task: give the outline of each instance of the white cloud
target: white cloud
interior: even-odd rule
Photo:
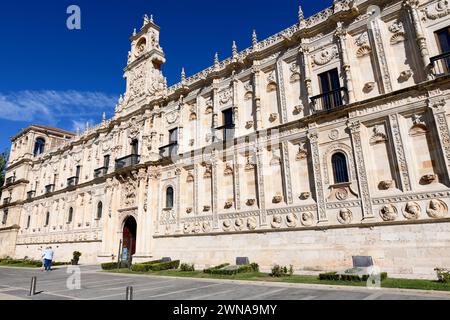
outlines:
[[[12,121],[19,121],[34,122],[49,125],[55,125],[60,122],[66,120],[70,120],[74,126],[78,125],[73,121],[84,122],[83,128],[88,120],[93,124],[92,117],[101,117],[102,112],[113,109],[117,101],[117,96],[99,92],[77,91],[72,90],[68,91],[56,91],[44,90],[42,91],[22,91],[4,94],[0,92],[0,118]]]

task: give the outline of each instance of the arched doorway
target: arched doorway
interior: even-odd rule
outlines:
[[[131,260],[132,255],[136,254],[137,223],[134,217],[130,216],[126,220],[124,224],[123,233],[123,239],[122,248],[123,248],[122,252],[124,253],[126,252],[129,260]]]

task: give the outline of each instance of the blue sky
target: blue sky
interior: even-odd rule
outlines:
[[[117,97],[124,92],[125,83],[122,77],[130,47],[128,39],[134,29],[142,26],[142,16],[146,13],[154,15],[155,21],[161,28],[161,44],[168,60],[162,69],[170,85],[179,81],[181,68],[185,66],[187,77],[212,65],[215,51],[219,52],[220,58],[224,59],[231,55],[231,41],[236,40],[239,51],[251,45],[252,30],[256,28],[259,41],[297,22],[298,0],[279,0],[275,1],[255,0],[202,1],[98,0],[49,0],[29,1],[0,1],[0,38],[2,42],[0,53],[0,151],[9,147],[9,139],[21,129],[31,124],[49,125],[73,131],[78,126],[82,126],[87,122],[99,123],[103,110],[111,118]],[[67,30],[67,6],[77,4],[81,9],[81,30]],[[309,16],[332,4],[332,0],[301,1],[305,16]]]

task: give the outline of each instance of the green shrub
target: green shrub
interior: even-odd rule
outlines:
[[[253,272],[259,272],[260,270],[259,264],[255,263],[251,263],[250,265],[252,269]]]
[[[340,276],[336,273],[338,272],[327,272],[329,273],[325,273],[319,274],[319,279],[322,280],[335,280],[335,281],[339,280]]]
[[[229,263],[225,263],[214,267],[208,268],[203,270],[204,273],[211,273],[215,270],[221,269],[230,265]]]
[[[271,270],[271,272],[269,275],[272,277],[281,277],[291,275],[293,274],[293,265],[288,271],[288,268],[286,266],[274,265]],[[292,270],[292,274],[291,273]]]
[[[156,271],[169,270],[178,269],[180,265],[180,260],[177,260],[168,262],[163,262],[152,264],[147,264],[148,268],[152,271]]]
[[[111,263],[105,263],[101,264],[101,268],[104,270],[110,270],[117,269],[119,265],[117,262],[113,262]]]
[[[221,268],[214,267],[216,268],[206,269],[208,270],[207,272],[204,270],[206,273],[218,275],[235,275],[239,273],[249,273],[254,272],[254,267],[251,265],[242,265],[234,269],[222,269],[228,266],[225,266]]]
[[[161,260],[157,260],[140,263],[143,264],[148,265],[161,263],[164,261],[160,259]]]
[[[140,263],[136,263],[138,264],[133,264],[131,268],[133,270],[131,271],[138,272],[145,272],[149,271],[149,265]]]
[[[185,272],[193,272],[195,271],[195,267],[194,264],[190,264],[184,263],[180,265],[180,271]]]
[[[438,281],[444,283],[449,283],[450,281],[450,272],[448,269],[438,268],[433,269],[437,272]]]

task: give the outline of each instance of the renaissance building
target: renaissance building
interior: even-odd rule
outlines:
[[[267,269],[274,264],[293,265],[297,271],[337,270],[351,266],[351,256],[371,255],[376,265],[391,274],[432,275],[434,267],[450,267],[450,134],[449,130],[450,92],[450,4],[444,0],[343,0],[307,19],[299,9],[297,23],[263,41],[258,41],[256,31],[252,37],[252,46],[240,52],[233,42],[230,57],[221,61],[216,54],[212,66],[190,77],[182,71],[180,82],[168,88],[161,66],[166,62],[160,39],[160,30],[151,17],[145,16],[143,26],[130,37],[131,47],[125,69],[126,92],[119,100],[113,117],[79,135],[35,124],[14,136],[0,206],[0,256],[39,258],[41,248],[50,245],[56,249],[56,261],[69,261],[74,250],[81,251],[83,264],[117,261],[121,241],[136,262],[169,257],[202,266],[234,261],[236,257],[246,257]]]

